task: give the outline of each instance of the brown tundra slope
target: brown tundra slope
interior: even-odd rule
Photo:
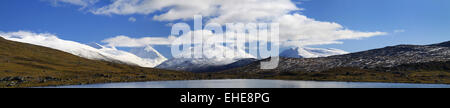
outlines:
[[[274,79],[312,80],[329,81],[353,81],[388,82],[424,83],[450,83],[450,42],[444,42],[444,43],[429,45],[403,45],[393,46],[377,49],[354,53],[349,54],[318,58],[280,58],[279,66],[275,69],[269,70],[260,70],[260,61],[258,61],[246,66],[234,69],[223,71],[218,73],[240,75],[245,78],[249,77],[255,78]],[[262,62],[269,59],[261,60]]]

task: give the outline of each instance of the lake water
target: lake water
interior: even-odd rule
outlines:
[[[198,80],[176,81],[159,81],[143,82],[121,83],[96,84],[86,85],[61,86],[51,88],[450,88],[450,85],[444,84],[416,84],[394,83],[373,83],[351,82],[332,82],[310,81],[298,81],[276,80],[261,80],[239,79],[235,79],[231,80]]]

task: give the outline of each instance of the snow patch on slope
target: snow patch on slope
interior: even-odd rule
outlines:
[[[106,61],[123,63],[133,65],[144,67],[154,67],[158,65],[158,64],[149,61],[141,58],[133,54],[113,48],[107,48],[98,44],[93,44],[96,48],[83,44],[77,42],[59,39],[58,37],[52,34],[44,33],[39,34],[25,31],[20,31],[16,32],[12,32],[6,33],[0,32],[0,36],[8,40],[26,43],[47,47],[62,51],[78,56],[89,59],[96,60],[102,60]]]

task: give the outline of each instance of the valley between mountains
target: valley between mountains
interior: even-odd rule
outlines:
[[[72,45],[82,46],[83,49],[68,50],[57,45],[45,44],[46,45],[23,41],[13,41],[8,39],[0,38],[0,87],[14,88],[17,87],[33,87],[67,85],[91,84],[98,83],[153,81],[215,79],[274,79],[297,80],[330,81],[367,82],[423,83],[431,83],[450,84],[450,42],[446,42],[432,45],[402,45],[394,46],[354,53],[349,53],[335,49],[296,48],[285,51],[281,55],[280,63],[277,69],[269,70],[261,70],[259,63],[267,59],[260,60],[246,56],[230,59],[232,60],[219,60],[195,59],[168,60],[155,51],[150,47],[139,49],[133,49],[132,53],[123,52],[112,49],[106,49],[99,45],[94,47],[96,44],[86,46],[72,43]],[[123,58],[128,56],[130,54],[133,59]],[[162,64],[157,67],[156,63]],[[147,55],[151,51],[151,56]],[[79,53],[76,51],[84,51]]]

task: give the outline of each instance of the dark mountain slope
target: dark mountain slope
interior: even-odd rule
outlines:
[[[393,67],[405,64],[425,63],[430,62],[441,62],[450,61],[450,47],[442,47],[446,43],[438,45],[401,45],[388,47],[366,51],[361,52],[335,56],[318,58],[281,58],[278,68],[271,70],[260,70],[260,62],[255,62],[246,67],[242,67],[238,69],[225,71],[225,73],[229,72],[234,73],[263,73],[280,74],[286,72],[320,72],[334,68],[345,67],[350,67],[364,69],[372,69],[382,67],[386,68]]]
[[[446,41],[448,42],[445,42],[437,44],[431,45],[432,46],[437,46],[446,47],[450,47],[450,41]]]
[[[211,66],[207,68],[202,70],[197,70],[193,72],[200,72],[205,73],[216,72],[232,69],[242,67],[250,64],[256,61],[258,61],[257,59],[249,58],[247,59],[242,59],[231,64],[220,66]]]
[[[225,64],[211,59],[192,59],[179,58],[175,59],[172,59],[164,62],[155,68],[161,69],[190,72],[197,73],[204,73],[217,72],[230,69],[241,67],[245,66],[254,62],[258,60],[251,58],[246,58],[240,59],[235,62],[229,64]]]

